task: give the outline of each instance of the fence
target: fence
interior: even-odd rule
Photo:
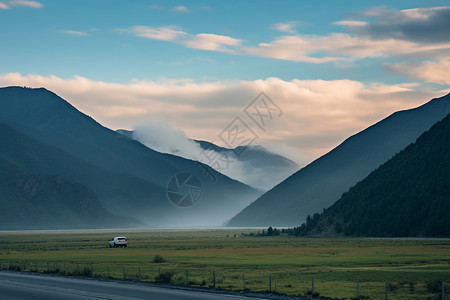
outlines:
[[[131,263],[123,264],[64,262],[38,262],[23,261],[19,262],[0,262],[0,271],[4,270],[53,274],[69,276],[78,276],[106,278],[150,282],[155,282],[230,290],[239,290],[275,293],[286,293],[286,289],[292,288],[296,284],[297,293],[287,292],[291,294],[320,297],[322,290],[337,288],[349,290],[347,298],[356,299],[391,299],[400,298],[417,299],[416,295],[420,294],[426,299],[435,299],[439,300],[450,299],[446,292],[446,282],[436,280],[425,283],[424,286],[419,287],[417,283],[405,282],[391,282],[365,283],[358,280],[345,286],[333,287],[331,282],[319,282],[316,277],[311,277],[309,282],[304,281],[295,283],[285,278],[281,278],[275,274],[266,274],[262,272],[249,274],[237,269],[219,269],[206,267],[202,268],[187,267],[183,270],[164,264],[135,264]],[[333,297],[325,292],[322,296]]]

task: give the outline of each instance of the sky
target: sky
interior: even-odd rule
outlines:
[[[324,154],[352,135],[396,111],[415,107],[450,92],[450,2],[437,0],[379,1],[332,0],[286,1],[68,1],[64,0],[34,1],[0,0],[0,86],[15,85],[46,88],[58,94],[80,110],[111,129],[132,129],[137,127],[168,128],[186,137],[211,141],[222,146],[236,146],[236,139],[230,142],[231,129],[242,128],[252,135],[251,144],[264,146],[270,150],[284,155],[303,165]]]

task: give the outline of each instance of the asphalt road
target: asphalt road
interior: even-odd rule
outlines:
[[[256,299],[237,295],[232,295],[185,289],[155,286],[146,284],[105,280],[101,280],[54,276],[50,275],[7,272],[0,272],[0,299],[4,300],[27,299],[39,300],[64,299],[119,299],[132,300],[136,299],[179,300],[188,300],[192,299],[200,300],[204,299],[213,300]]]

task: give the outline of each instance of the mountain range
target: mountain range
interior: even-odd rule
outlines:
[[[443,97],[434,99],[423,105],[414,109],[397,112],[349,138],[331,151],[309,164],[263,195],[230,220],[227,226],[297,226],[306,220],[308,215],[312,215],[329,207],[340,198],[343,193],[370,174],[374,170],[417,139],[424,132],[447,115],[450,111],[450,94]]]
[[[203,164],[168,154],[160,153],[103,126],[90,117],[82,113],[59,96],[43,88],[35,89],[16,87],[0,88],[0,122],[4,125],[3,130],[13,129],[17,137],[27,143],[36,143],[49,148],[41,149],[41,154],[30,158],[25,158],[11,151],[7,159],[36,176],[43,176],[47,178],[60,178],[69,184],[73,184],[91,193],[91,199],[96,198],[109,214],[123,216],[134,221],[133,224],[142,223],[148,226],[217,226],[221,225],[257,197],[261,193],[248,186],[221,174]],[[201,196],[196,205],[188,208],[181,208],[174,205],[168,200],[168,183],[178,174],[191,174],[199,180]],[[59,228],[67,225],[56,222],[52,225],[36,223],[34,228]],[[6,188],[0,191],[4,199],[10,196]],[[9,228],[22,226],[18,220],[15,224],[9,223]],[[23,145],[24,149],[32,149],[32,146]],[[0,221],[0,228],[7,226]],[[30,216],[24,212],[24,219]],[[12,185],[8,189],[18,188]],[[20,212],[11,210],[15,214]]]
[[[219,146],[207,141],[199,140],[189,140],[200,146],[200,151],[213,151],[225,156],[233,169],[238,169],[238,171],[233,173],[238,177],[229,176],[261,191],[266,191],[282,181],[299,169],[299,166],[293,161],[278,154],[273,153],[264,147],[259,145],[240,146],[234,149],[231,149]],[[131,139],[140,140],[134,135],[134,131],[119,129],[117,132]],[[178,155],[182,155],[182,153],[175,153]],[[224,170],[227,175],[226,170]]]
[[[339,236],[406,237],[416,236],[425,237],[450,237],[450,114],[446,118],[436,124],[428,131],[424,133],[412,144],[375,170],[367,177],[347,192],[334,204],[320,215],[316,214],[301,226],[292,230],[296,235]]]

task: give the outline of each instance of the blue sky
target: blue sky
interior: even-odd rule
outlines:
[[[35,1],[0,0],[0,85],[16,85],[43,86],[58,93],[77,107],[111,128],[132,128],[139,122],[163,122],[191,137],[219,141],[217,135],[259,92],[264,91],[278,103],[286,113],[271,129],[260,133],[258,143],[285,153],[293,153],[299,163],[307,162],[329,150],[348,136],[364,128],[397,110],[413,107],[448,92],[450,83],[450,7],[447,1],[279,1]]]

